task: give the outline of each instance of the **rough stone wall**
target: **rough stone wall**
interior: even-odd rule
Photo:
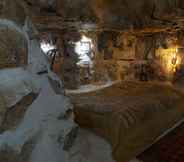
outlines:
[[[122,33],[111,33],[105,32],[99,34],[97,42],[98,47],[95,51],[95,56],[93,61],[94,65],[92,78],[89,83],[103,83],[108,81],[121,80],[139,80],[143,81],[154,80],[172,80],[175,74],[175,73],[171,67],[173,58],[175,53],[176,47],[182,49],[183,40],[178,38],[181,37],[181,33],[179,34],[170,34],[162,33],[147,35],[134,35]],[[182,62],[182,56],[183,50],[180,50],[180,53],[178,53],[178,61]],[[166,53],[167,51],[171,51],[170,53]],[[177,68],[181,68],[178,65]],[[164,52],[166,54],[164,57]]]
[[[67,20],[71,20],[88,21],[96,21],[96,16],[91,6],[91,5],[90,1],[82,0],[77,0],[73,1],[67,0],[57,0],[57,3],[56,12],[65,19]]]
[[[98,39],[102,42],[99,49],[96,54],[95,60],[94,75],[99,80],[107,81],[108,80],[141,80],[145,81],[150,80],[172,80],[179,71],[181,76],[181,69],[183,66],[183,42],[182,35],[181,31],[180,33],[159,33],[147,35],[139,35],[123,34],[119,33],[116,38],[107,36],[103,37],[103,39]],[[176,61],[178,65],[174,65],[172,62],[176,54],[178,59]]]
[[[22,24],[23,26],[26,18],[26,12],[24,7],[21,2],[21,0],[1,0],[0,5],[0,18],[12,20],[13,21],[17,24],[22,26]]]
[[[21,66],[25,65],[27,62],[27,40],[24,39],[26,39],[16,28],[19,26],[23,27],[26,18],[25,13],[24,7],[21,4],[19,0],[13,0],[15,1],[7,0],[4,0],[0,1],[0,69],[3,68],[7,68]]]
[[[115,80],[125,80],[134,79],[134,75],[133,68],[134,68],[133,63],[134,63],[136,54],[135,53],[136,37],[130,35],[117,33],[108,33],[103,35],[100,35],[98,41],[101,41],[100,42],[96,56],[94,60],[94,77],[97,78],[102,81]]]
[[[27,62],[27,46],[25,38],[23,38],[21,34],[14,30],[10,29],[7,28],[9,27],[2,25],[0,25],[0,68],[14,67],[21,66],[25,65]]]

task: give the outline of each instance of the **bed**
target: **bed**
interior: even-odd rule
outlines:
[[[111,144],[112,148],[112,154],[114,158],[117,162],[127,162],[131,159],[135,157],[146,149],[151,145],[162,135],[172,127],[176,124],[182,121],[184,117],[184,94],[180,91],[172,87],[172,85],[167,84],[143,82],[121,82],[116,84],[98,91],[80,94],[70,95],[71,99],[74,105],[75,119],[78,124],[82,127],[87,128],[93,131],[97,134],[103,137]]]

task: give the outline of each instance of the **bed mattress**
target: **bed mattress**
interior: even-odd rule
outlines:
[[[133,158],[150,146],[153,143],[166,131],[174,125],[183,119],[184,115],[184,94],[174,88],[170,85],[155,83],[133,82],[122,82],[109,87],[108,87],[98,91],[82,94],[74,95],[70,97],[74,105],[74,107],[76,122],[81,126],[89,129],[93,131],[99,135],[103,137],[111,144],[112,148],[112,152],[114,159],[118,162],[126,162]]]

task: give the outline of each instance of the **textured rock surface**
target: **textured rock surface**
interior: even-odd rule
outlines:
[[[32,37],[34,34],[34,28],[31,27],[31,23],[26,22],[24,28],[9,20],[4,20],[0,19],[0,25],[2,29],[11,30],[2,34],[2,39],[0,42],[0,51],[0,60],[2,60],[2,67],[0,67],[0,74],[1,78],[0,83],[0,93],[3,98],[0,98],[0,108],[2,113],[0,117],[4,118],[2,122],[2,128],[0,136],[0,161],[14,162],[12,161],[21,162],[29,161],[33,162],[50,161],[56,162],[63,161],[67,161],[67,151],[71,146],[76,136],[77,125],[73,122],[72,113],[68,113],[68,111],[72,111],[72,105],[66,96],[64,96],[61,80],[54,74],[50,71],[50,67],[45,56],[41,51],[38,40]],[[12,68],[3,69],[1,68],[10,67],[5,64],[10,60],[3,56],[11,57],[16,51],[16,56],[22,58],[18,61],[22,63],[13,65]],[[21,57],[21,52],[16,49],[16,48],[26,47],[26,53],[24,53],[26,57]],[[4,112],[4,104],[3,97],[5,100],[5,108],[11,108]],[[40,95],[35,100],[34,92]],[[43,71],[46,73],[40,74],[37,73]],[[24,68],[18,67],[25,64]],[[25,42],[25,46],[21,45]],[[8,34],[11,34],[11,38]],[[5,59],[3,61],[1,57]]]
[[[27,63],[27,41],[22,31],[17,28],[21,27],[22,28],[25,22],[26,16],[26,12],[22,4],[17,0],[13,1],[9,0],[2,0],[0,3],[0,61],[0,68],[14,67],[24,65]]]
[[[24,97],[23,98],[23,99],[14,106],[13,106],[10,108],[6,108],[5,111],[2,122],[1,123],[1,127],[0,125],[1,132],[5,132],[3,131],[8,130],[15,129],[18,124],[20,123],[23,118],[24,115],[28,108],[33,102],[36,98],[37,95],[33,93],[32,93]]]
[[[12,20],[16,23],[21,31],[28,12],[33,21],[41,31],[49,30],[60,34],[67,33],[70,37],[62,39],[65,40],[73,36],[68,29],[81,29],[86,25],[88,30],[97,30],[104,37],[102,30],[109,31],[105,37],[105,42],[103,45],[103,38],[98,40],[102,45],[102,49],[99,49],[101,56],[96,60],[95,65],[96,70],[94,76],[94,81],[105,81],[109,80],[129,78],[129,75],[134,75],[133,68],[134,61],[147,61],[155,55],[155,49],[161,46],[162,48],[169,47],[166,42],[167,35],[160,34],[160,32],[174,33],[175,45],[183,45],[182,31],[184,24],[183,20],[184,16],[184,5],[183,0],[119,0],[74,0],[1,0],[0,5],[0,18]],[[13,130],[4,132],[0,135],[0,161],[13,162],[24,162],[29,160],[33,162],[58,162],[67,160],[66,153],[72,145],[73,141],[76,136],[76,126],[67,111],[71,106],[67,99],[63,94],[62,86],[58,80],[47,78],[47,74],[39,75],[35,73],[45,72],[49,72],[48,68],[49,66],[47,61],[43,62],[44,56],[38,56],[41,52],[38,42],[35,38],[36,35],[28,22],[28,29],[26,31],[30,38],[28,47],[24,38],[18,31],[13,29],[8,24],[0,25],[0,68],[21,66],[27,64],[27,50],[34,55],[29,56],[29,69],[39,83],[38,84],[44,85],[38,100],[32,104],[33,96],[26,96],[25,107],[18,102],[8,114],[4,111],[4,102],[0,100],[0,116],[6,116],[3,125],[4,130],[14,128]],[[77,106],[76,112],[77,116],[77,120],[80,124],[91,128],[108,139],[112,145],[114,158],[119,162],[123,159],[129,159],[136,155],[144,148],[145,144],[153,142],[156,137],[175,122],[183,116],[183,110],[179,109],[182,102],[183,95],[166,86],[154,85],[150,84],[146,85],[139,85],[137,82],[132,84],[114,86],[113,89],[93,93],[88,96],[78,96]],[[75,89],[78,85],[78,71],[76,67],[76,58],[73,63],[70,59],[66,60],[63,68],[65,75],[65,84]],[[132,149],[128,145],[133,139],[139,150],[129,151]],[[159,125],[165,116],[165,110],[170,118],[163,123],[163,125]],[[144,139],[139,144],[138,138]],[[179,107],[179,108],[173,110],[174,105]],[[153,117],[158,115],[157,122]],[[126,138],[119,139],[122,134]],[[120,34],[127,31],[127,35]],[[155,122],[159,124],[155,129]],[[152,34],[157,32],[160,36]],[[66,55],[71,52],[64,51]],[[121,153],[126,149],[126,154]],[[136,103],[131,103],[133,99]],[[75,55],[73,51],[71,53]]]
[[[7,109],[6,104],[6,102],[3,96],[0,96],[0,126],[2,126],[3,120],[5,116],[5,113]]]
[[[27,63],[27,43],[24,37],[19,33],[16,30],[12,29],[7,25],[3,25],[0,23],[1,24],[0,27],[0,68],[16,67],[26,65]]]
[[[22,26],[22,24],[23,26],[26,18],[26,11],[24,7],[21,2],[21,0],[13,0],[15,1],[7,0],[1,0],[0,5],[0,17],[4,19],[8,19],[13,21]]]
[[[183,10],[184,4],[182,0],[161,0],[163,1],[155,0],[141,0],[137,1],[133,0],[128,1],[126,0],[114,0],[116,1],[108,0],[109,1],[103,0],[92,0],[88,1],[80,0],[73,1],[67,0],[61,0],[47,1],[49,0],[41,1],[41,0],[37,2],[37,7],[39,6],[40,9],[47,9],[47,11],[52,11],[53,18],[57,18],[61,20],[64,19],[68,21],[74,21],[93,22],[97,22],[99,28],[103,28],[107,30],[121,30],[126,29],[130,30],[134,29],[139,32],[154,32],[170,30],[178,30],[182,28],[183,24],[182,18],[184,17],[184,12]],[[63,21],[58,21],[58,27],[59,29]],[[29,1],[32,5],[36,4],[36,1]]]

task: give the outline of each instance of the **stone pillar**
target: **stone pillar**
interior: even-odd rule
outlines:
[[[61,67],[62,75],[62,79],[64,83],[65,88],[72,89],[76,89],[79,85],[80,83],[79,68],[77,65],[78,60],[79,62],[78,56],[75,51],[75,45],[74,43],[78,41],[80,39],[80,35],[76,32],[72,33],[74,32],[69,33],[67,32],[64,37],[63,44],[63,48],[64,56],[63,63]]]

